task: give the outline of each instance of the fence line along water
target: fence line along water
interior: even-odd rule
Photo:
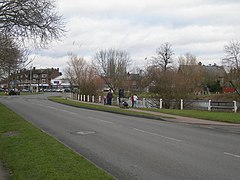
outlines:
[[[204,100],[189,100],[179,99],[181,100],[175,99],[165,99],[143,98],[139,98],[137,102],[137,108],[152,108],[165,109],[196,110],[217,111],[230,111],[235,112],[239,111],[240,107],[240,106],[239,102],[235,101],[226,101]],[[85,102],[100,103],[104,104],[106,100],[106,97],[102,96],[94,97],[96,96],[84,95],[76,93],[72,93],[68,95],[68,98],[71,98],[80,101]],[[115,105],[119,105],[119,97],[116,97],[112,98],[112,104]],[[124,98],[124,100],[128,103],[130,107],[132,106],[132,102],[130,98]]]

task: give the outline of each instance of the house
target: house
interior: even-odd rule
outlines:
[[[20,90],[26,89],[28,90],[37,92],[41,90],[47,89],[51,87],[51,80],[62,75],[62,74],[63,73],[59,72],[59,68],[51,68],[41,69],[37,69],[34,67],[31,69],[25,69],[19,70],[11,74],[9,78],[8,79],[8,84],[9,88],[17,88]]]
[[[54,90],[59,90],[61,91],[66,90],[70,90],[71,86],[69,81],[67,79],[63,78],[60,76],[57,77],[51,80],[51,89]]]
[[[226,72],[223,66],[219,66],[215,64],[213,65],[203,65],[200,63],[197,65],[180,65],[179,68],[178,72],[183,74],[194,79],[195,79],[196,82],[198,82],[198,86],[202,86],[203,90],[209,92],[219,92],[221,88],[224,84],[224,78],[226,74]]]

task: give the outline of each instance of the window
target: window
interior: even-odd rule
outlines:
[[[46,78],[47,76],[47,74],[42,74],[42,78]]]
[[[33,74],[33,78],[38,78],[38,74]]]
[[[42,79],[42,84],[46,83],[46,79]]]

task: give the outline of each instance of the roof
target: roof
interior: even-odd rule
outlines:
[[[215,65],[211,66],[212,65],[207,66],[193,65],[180,65],[179,70],[179,71],[186,72],[192,72],[203,71],[201,72],[206,73],[212,76],[223,77],[226,72],[223,66],[219,66]]]

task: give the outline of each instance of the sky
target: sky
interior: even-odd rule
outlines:
[[[224,56],[224,46],[229,44],[231,40],[240,40],[240,0],[140,0],[56,0],[56,11],[63,16],[63,20],[66,24],[66,32],[65,36],[61,38],[61,41],[51,43],[47,49],[33,49],[30,56],[32,60],[32,66],[39,68],[59,68],[63,73],[66,66],[67,68],[68,54],[71,53],[80,57],[84,57],[90,63],[97,52],[101,50],[112,48],[126,51],[130,54],[132,61],[132,66],[143,68],[156,54],[156,49],[166,42],[171,43],[175,61],[176,63],[179,56],[190,53],[196,56],[198,61],[206,65],[215,63],[221,66],[221,60]]]

